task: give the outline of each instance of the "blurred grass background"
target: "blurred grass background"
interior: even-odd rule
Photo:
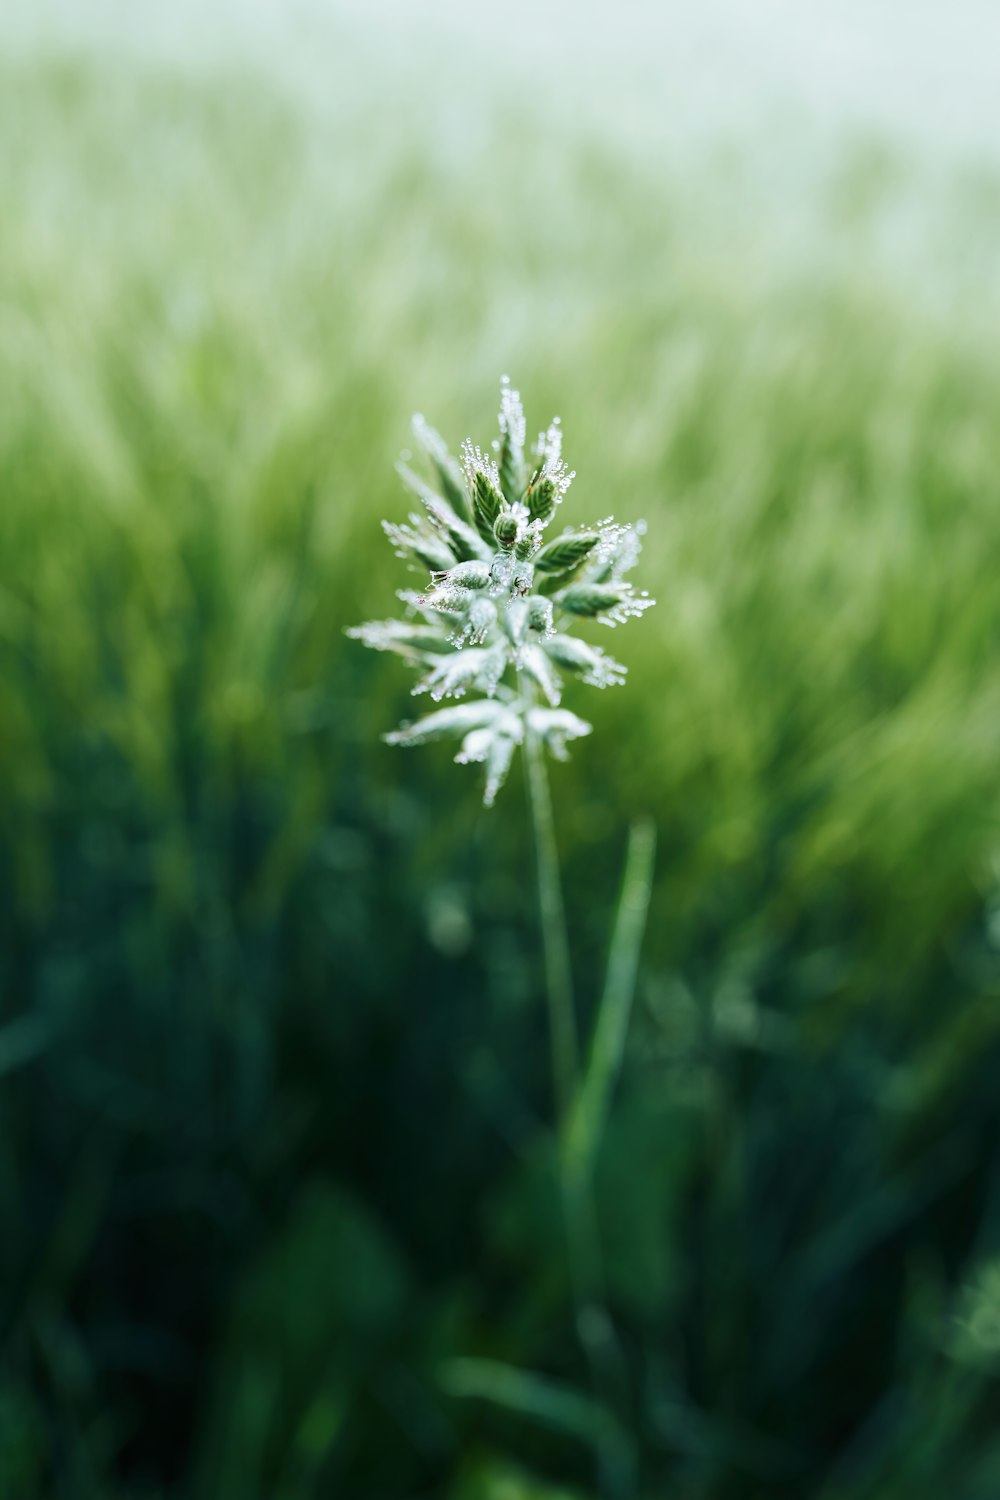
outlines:
[[[582,1005],[594,1002],[629,817],[650,810],[660,830],[657,885],[626,1069],[599,1165],[599,1196],[612,1308],[628,1360],[632,1433],[644,1500],[993,1500],[1000,1491],[1000,766],[1000,464],[997,241],[1000,175],[985,149],[845,118],[778,117],[746,95],[678,105],[684,46],[558,12],[519,42],[517,7],[470,34],[446,5],[425,25],[387,6],[223,11],[25,7],[4,22],[0,104],[0,1492],[4,1500],[585,1499],[593,1494],[587,1383],[574,1338],[547,1136],[547,1062],[530,846],[518,777],[492,816],[444,750],[390,752],[377,737],[408,710],[407,673],[343,639],[344,626],[389,612],[402,577],[377,524],[406,510],[392,466],[418,408],[452,440],[491,435],[499,373],[510,370],[536,428],[562,414],[575,514],[648,518],[641,580],[661,602],[612,642],[631,670],[626,689],[575,702],[597,728],[553,781]],[[483,1393],[467,1359],[492,1360],[526,1378]]]

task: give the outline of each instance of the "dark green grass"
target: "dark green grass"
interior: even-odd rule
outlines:
[[[408,711],[408,674],[343,639],[345,625],[390,612],[401,575],[377,524],[407,506],[391,468],[416,407],[452,438],[490,436],[498,375],[509,368],[537,425],[561,413],[580,515],[647,516],[643,577],[659,608],[602,642],[630,664],[628,687],[575,703],[597,726],[554,782],[582,1003],[594,1000],[628,818],[648,809],[659,824],[658,879],[627,1071],[600,1161],[600,1191],[612,1305],[629,1362],[642,1496],[696,1500],[990,1500],[999,1487],[994,1293],[964,1291],[998,1247],[1000,964],[996,943],[1000,588],[1000,362],[973,308],[912,293],[886,269],[883,200],[859,166],[816,197],[813,254],[792,257],[743,211],[729,234],[713,186],[627,160],[540,115],[484,105],[459,150],[348,88],[349,58],[319,118],[239,73],[207,79],[75,62],[7,68],[0,89],[2,135],[16,143],[0,184],[0,1495],[16,1500],[454,1496],[476,1500],[591,1493],[587,1445],[548,1408],[459,1398],[441,1373],[454,1358],[485,1357],[582,1390],[544,1132],[547,1070],[529,844],[518,777],[486,815],[474,773],[450,765],[446,748],[390,751],[377,737]]]

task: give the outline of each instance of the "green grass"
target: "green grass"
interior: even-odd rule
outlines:
[[[792,246],[743,199],[727,221],[726,180],[642,159],[538,110],[484,97],[457,138],[440,99],[414,116],[428,82],[384,72],[385,108],[373,107],[364,60],[346,47],[321,110],[234,66],[215,73],[74,59],[8,63],[0,80],[0,134],[13,141],[0,189],[0,1494],[23,1500],[445,1495],[471,1500],[590,1495],[585,1409],[546,1137],[547,1081],[530,844],[516,777],[501,815],[481,812],[478,780],[435,747],[401,754],[379,743],[409,704],[407,672],[343,639],[343,627],[383,612],[400,577],[377,523],[406,509],[392,466],[416,407],[452,438],[489,435],[498,374],[509,369],[531,413],[561,413],[579,513],[647,516],[643,579],[660,605],[612,643],[631,669],[627,687],[589,704],[597,729],[553,780],[579,988],[594,1003],[628,820],[648,811],[659,828],[658,876],[626,1068],[597,1168],[611,1298],[628,1361],[642,1496],[700,1500],[990,1500],[1000,1482],[992,1302],[968,1311],[998,1244],[1000,965],[996,940],[1000,589],[1000,366],[986,318],[993,283],[968,280],[995,208],[941,190],[952,262],[929,289],[892,274],[899,177],[865,149],[815,192],[807,243]],[[494,1361],[514,1401],[456,1394],[446,1374],[458,1360]]]

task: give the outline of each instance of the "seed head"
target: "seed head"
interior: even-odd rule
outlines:
[[[544,537],[575,476],[562,459],[562,428],[556,417],[526,454],[526,425],[520,396],[503,377],[494,458],[466,439],[457,465],[439,434],[418,416],[412,427],[433,474],[428,482],[403,462],[398,472],[424,508],[401,523],[382,523],[397,553],[430,578],[424,590],[400,590],[405,619],[372,622],[347,632],[367,646],[399,655],[420,671],[414,694],[426,693],[435,701],[464,698],[384,736],[391,745],[414,745],[455,734],[461,740],[457,763],[483,762],[486,772],[485,803],[492,806],[518,747],[532,734],[558,759],[566,759],[566,743],[591,732],[591,726],[561,705],[564,676],[598,688],[623,684],[627,668],[595,646],[570,633],[576,621],[591,619],[612,627],[642,614],[655,602],[623,578],[638,560],[645,525],[616,523],[610,516],[594,526]]]

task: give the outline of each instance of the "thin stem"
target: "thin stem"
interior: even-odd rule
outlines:
[[[611,1412],[620,1407],[628,1386],[625,1364],[605,1302],[604,1275],[590,1163],[586,1158],[573,1158],[561,1148],[565,1130],[572,1119],[581,1081],[578,1029],[572,994],[571,966],[549,784],[541,739],[531,728],[527,712],[532,702],[531,688],[518,675],[526,726],[525,749],[529,809],[534,833],[548,1005],[556,1115],[556,1148],[577,1334],[588,1365],[595,1397]],[[623,1500],[634,1491],[634,1453],[629,1437],[612,1426],[595,1433],[601,1495],[606,1500]]]
[[[534,835],[551,1041],[554,1096],[559,1127],[568,1117],[578,1084],[580,1048],[573,1000],[569,949],[556,846],[554,820],[542,744],[536,732],[527,726],[525,745],[528,797]]]

